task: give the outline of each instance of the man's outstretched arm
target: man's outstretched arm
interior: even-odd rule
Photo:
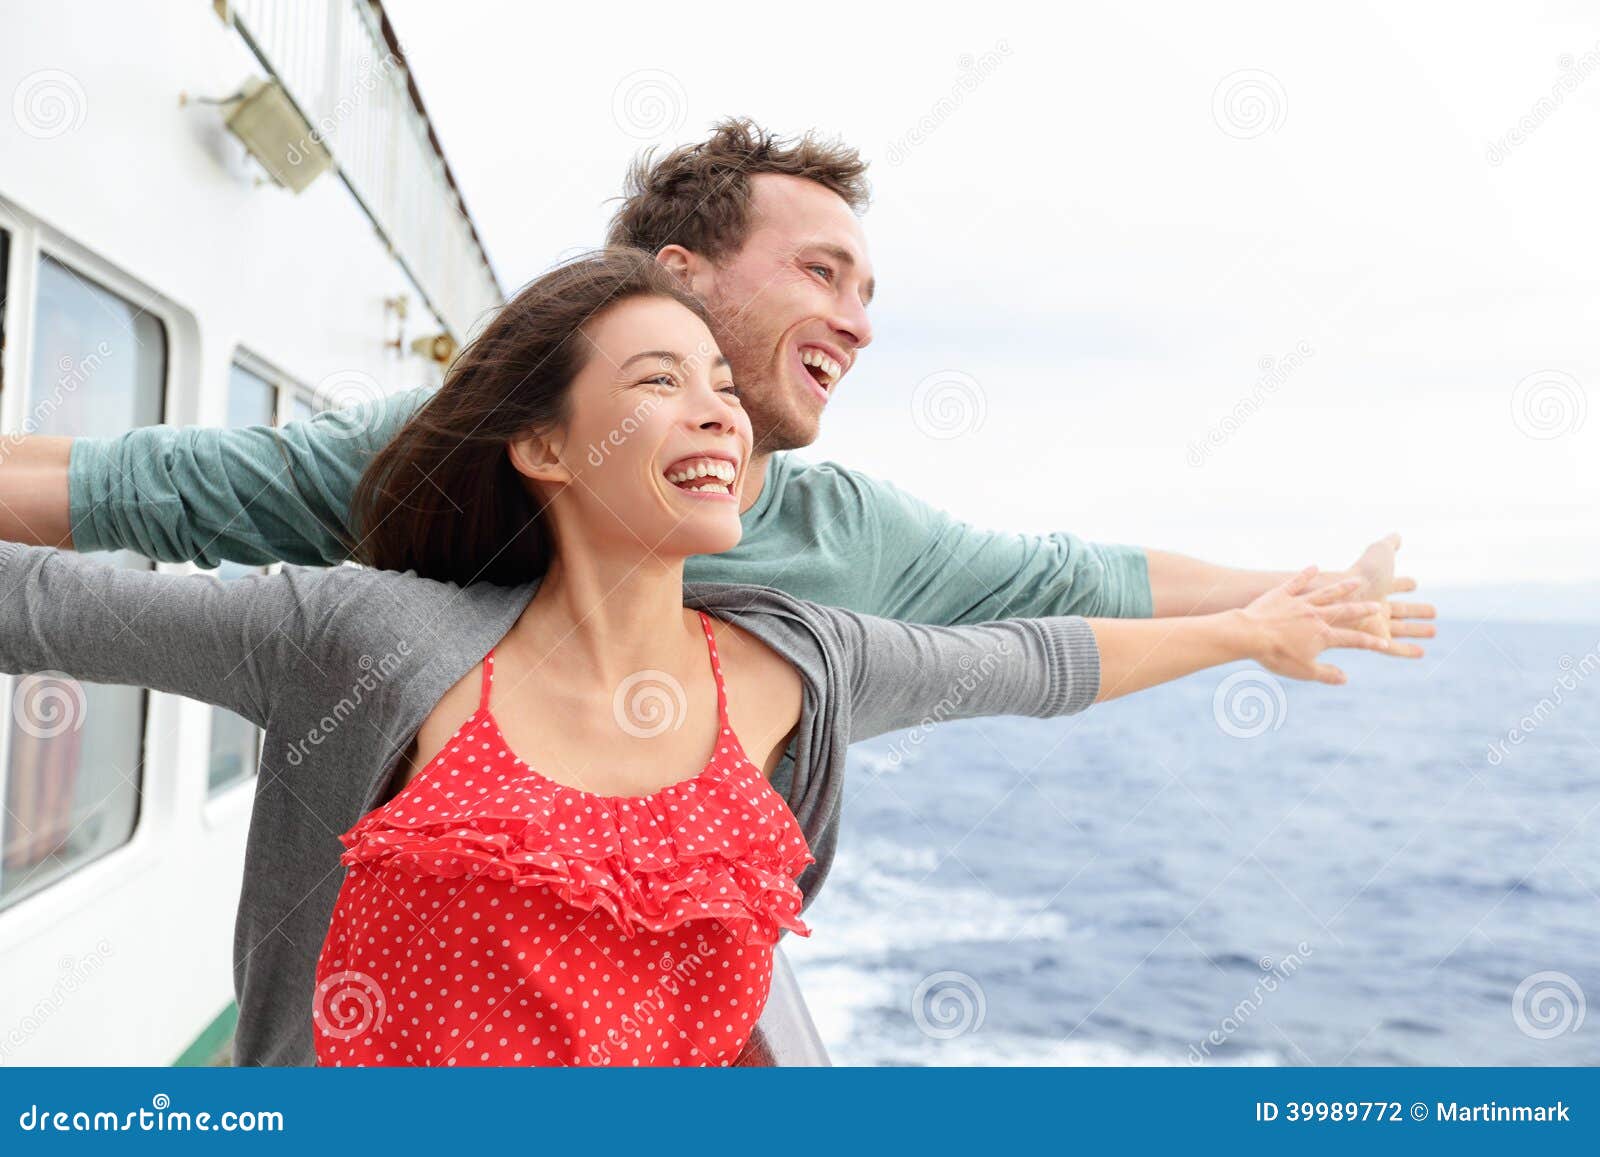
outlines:
[[[1239,608],[1291,577],[1295,573],[1228,568],[1170,552],[1145,550],[1154,617],[1172,617],[1210,614]],[[1350,577],[1362,580],[1352,598],[1364,601],[1386,601],[1392,596],[1417,589],[1415,578],[1395,575],[1395,556],[1400,544],[1399,534],[1391,534],[1369,546],[1349,569],[1321,571],[1312,582],[1312,590]],[[1431,603],[1390,601],[1387,622],[1379,617],[1360,623],[1361,628],[1386,637],[1432,637],[1435,629],[1424,621],[1435,617]],[[1416,648],[1400,644],[1392,653],[1405,655]]]
[[[25,436],[12,440],[0,453],[0,540],[71,549],[73,545],[69,505],[68,466],[73,439],[49,436]]]
[[[377,449],[387,442],[429,393],[421,388],[344,410],[328,411],[281,428],[141,427],[111,439],[21,438],[0,461],[0,537],[35,545],[68,546],[83,551],[129,549],[161,562],[193,561],[210,568],[224,561],[255,565],[281,561],[310,565],[333,565],[349,557],[349,504],[358,478]]]

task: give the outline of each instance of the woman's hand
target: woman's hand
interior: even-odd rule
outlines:
[[[1211,667],[1250,658],[1279,675],[1334,684],[1346,683],[1346,675],[1337,667],[1317,661],[1323,651],[1333,647],[1356,648],[1415,658],[1422,648],[1381,637],[1356,628],[1355,623],[1389,608],[1385,602],[1351,599],[1364,580],[1354,575],[1311,590],[1318,569],[1313,565],[1273,587],[1242,608],[1201,615],[1139,620],[1090,618],[1101,660],[1101,679],[1096,701],[1105,701]]]
[[[1350,597],[1363,583],[1362,577],[1350,577],[1312,591],[1309,587],[1318,569],[1312,565],[1255,599],[1238,612],[1246,626],[1249,655],[1270,671],[1288,677],[1339,685],[1348,681],[1342,669],[1317,661],[1323,651],[1334,647],[1357,648],[1393,653],[1391,640],[1357,628],[1357,624],[1377,614],[1388,614],[1385,602],[1350,601]],[[1409,651],[1420,656],[1421,648],[1411,647]]]

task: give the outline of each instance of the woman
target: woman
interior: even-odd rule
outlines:
[[[402,1064],[731,1064],[767,999],[774,942],[784,929],[809,934],[801,918],[832,860],[846,744],[909,725],[986,714],[1060,715],[1222,662],[1252,657],[1285,676],[1343,682],[1318,656],[1329,646],[1385,649],[1384,641],[1346,626],[1384,606],[1346,601],[1356,579],[1307,594],[1312,568],[1238,612],[1140,622],[1059,617],[951,627],[903,624],[803,602],[766,587],[682,583],[683,558],[733,545],[751,430],[700,305],[644,254],[608,253],[564,265],[524,289],[454,363],[444,386],[370,466],[356,497],[362,568],[298,569],[233,581],[113,569],[49,550],[0,544],[0,667],[171,690],[236,710],[266,729],[235,938],[239,1063]]]

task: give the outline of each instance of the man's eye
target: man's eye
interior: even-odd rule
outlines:
[[[833,275],[831,268],[825,265],[817,264],[808,265],[808,269],[816,273],[819,277],[825,281],[830,281]]]

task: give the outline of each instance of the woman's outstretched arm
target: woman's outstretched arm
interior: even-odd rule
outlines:
[[[1155,620],[1091,620],[1101,657],[1101,676],[1097,702],[1118,697],[1213,666],[1242,659],[1254,659],[1269,670],[1288,677],[1337,684],[1347,682],[1343,671],[1318,659],[1329,648],[1367,649],[1402,657],[1420,657],[1422,648],[1357,629],[1355,625],[1370,616],[1388,613],[1385,602],[1347,601],[1363,580],[1354,576],[1314,590],[1309,589],[1317,571],[1313,566],[1273,586],[1244,607],[1211,614]]]
[[[1090,619],[1074,616],[1019,619],[956,627],[906,623],[826,607],[851,662],[851,739],[857,740],[905,727],[987,715],[1058,716],[1223,663],[1250,658],[1285,676],[1342,683],[1343,673],[1317,659],[1330,646],[1420,655],[1417,647],[1385,640],[1345,625],[1382,610],[1383,604],[1345,601],[1353,587],[1352,579],[1308,592],[1316,568],[1307,568],[1240,609],[1211,615],[1161,620]]]
[[[306,654],[308,601],[303,573],[246,576],[226,583],[207,575],[176,575],[120,568],[67,552],[0,541],[0,671],[12,674],[58,671],[86,682],[136,685],[187,696],[227,708],[264,727],[270,707],[268,689],[271,673],[315,666],[316,656]]]

